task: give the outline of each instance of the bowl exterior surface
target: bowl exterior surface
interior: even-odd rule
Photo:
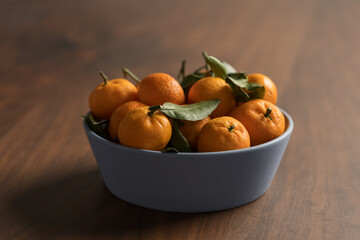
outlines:
[[[84,122],[84,128],[105,184],[112,193],[123,200],[136,205],[157,210],[180,212],[205,212],[223,210],[243,205],[255,200],[264,194],[270,185],[279,165],[291,135],[293,127],[293,122],[290,116],[284,112],[288,125],[286,132],[280,137],[262,145],[240,150],[211,153],[165,153],[129,148],[106,140],[93,133]]]

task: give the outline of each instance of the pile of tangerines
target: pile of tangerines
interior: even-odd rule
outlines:
[[[192,73],[185,76],[185,61],[183,61],[181,69],[177,77],[175,78],[165,73],[154,73],[145,77],[140,81],[129,69],[123,69],[125,78],[114,79],[110,80],[101,72],[104,81],[91,92],[89,99],[90,114],[83,117],[91,129],[99,135],[112,141],[133,148],[161,151],[188,152],[210,152],[240,149],[261,144],[276,138],[285,131],[285,119],[280,109],[276,106],[277,94],[277,88],[273,81],[265,75],[257,73],[247,75],[236,71],[231,65],[216,58],[203,53],[205,64]]]

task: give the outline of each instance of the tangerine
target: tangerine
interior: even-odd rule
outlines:
[[[179,83],[171,76],[165,73],[154,73],[147,76],[143,79],[141,81],[137,86],[138,92],[138,96],[139,100],[149,106],[160,105],[166,102],[171,102],[179,105],[184,104],[185,100],[185,95],[183,90]]]
[[[234,118],[227,116],[222,116],[211,120],[204,125],[199,135],[197,148],[199,152],[209,152],[224,151],[240,149],[250,147],[250,138],[248,133],[246,129],[243,124]]]
[[[136,101],[129,101],[119,106],[111,115],[108,126],[108,132],[110,136],[113,140],[117,138],[118,134],[118,127],[120,122],[127,113],[137,108],[144,107],[146,107],[146,105],[140,102]]]
[[[118,129],[118,137],[121,144],[127,146],[135,148],[159,151],[165,148],[170,140],[172,132],[172,128],[171,124],[169,120],[164,114],[159,111],[151,112],[148,107],[142,107],[133,110],[126,114],[120,122]]]
[[[265,93],[263,99],[268,101],[274,104],[276,104],[277,98],[277,88],[273,81],[268,77],[263,74],[258,73],[248,74],[248,82],[252,82],[257,83],[265,87]]]
[[[210,115],[211,118],[214,118],[222,116],[228,115],[232,109],[236,107],[236,102],[231,87],[223,79],[216,77],[205,77],[196,82],[194,85],[192,85],[189,91],[188,96],[189,103],[194,103],[206,100],[217,99],[221,100],[218,106]]]
[[[235,118],[241,122],[245,127],[248,131],[250,136],[251,146],[253,146],[261,144],[276,138],[282,134],[285,130],[285,120],[284,116],[279,108],[270,102],[265,100],[259,99],[255,99],[244,103],[235,108],[230,114],[230,116]]]
[[[102,72],[101,74],[104,80],[103,84],[99,84],[90,94],[89,99],[89,106],[91,111],[97,118],[102,119],[109,119],[111,115],[115,110],[119,106],[126,102],[137,99],[137,89],[132,83],[125,79],[116,79],[108,80],[106,76]]]

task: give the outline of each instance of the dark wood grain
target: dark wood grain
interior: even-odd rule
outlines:
[[[355,0],[336,1],[216,1],[17,1],[4,0],[0,4],[0,119],[0,239],[359,239],[360,233],[360,114],[359,76],[360,60],[359,2]],[[104,185],[82,128],[80,116],[88,111],[87,99],[90,91],[100,81],[97,72],[102,69],[110,76],[121,76],[121,68],[126,66],[140,76],[159,71],[176,74],[184,58],[193,69],[202,63],[201,50],[233,64],[240,71],[265,73],[276,82],[279,92],[278,105],[291,114],[295,122],[294,133],[271,187],[263,197],[248,205],[231,210],[202,214],[185,214],[160,212],[137,207],[119,200],[108,191]]]

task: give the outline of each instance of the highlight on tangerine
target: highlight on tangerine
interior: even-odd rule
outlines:
[[[149,106],[160,105],[166,102],[170,102],[181,105],[185,103],[185,95],[183,90],[179,83],[170,75],[165,73],[154,73],[147,76],[140,81],[137,86],[138,92],[138,100]]]

